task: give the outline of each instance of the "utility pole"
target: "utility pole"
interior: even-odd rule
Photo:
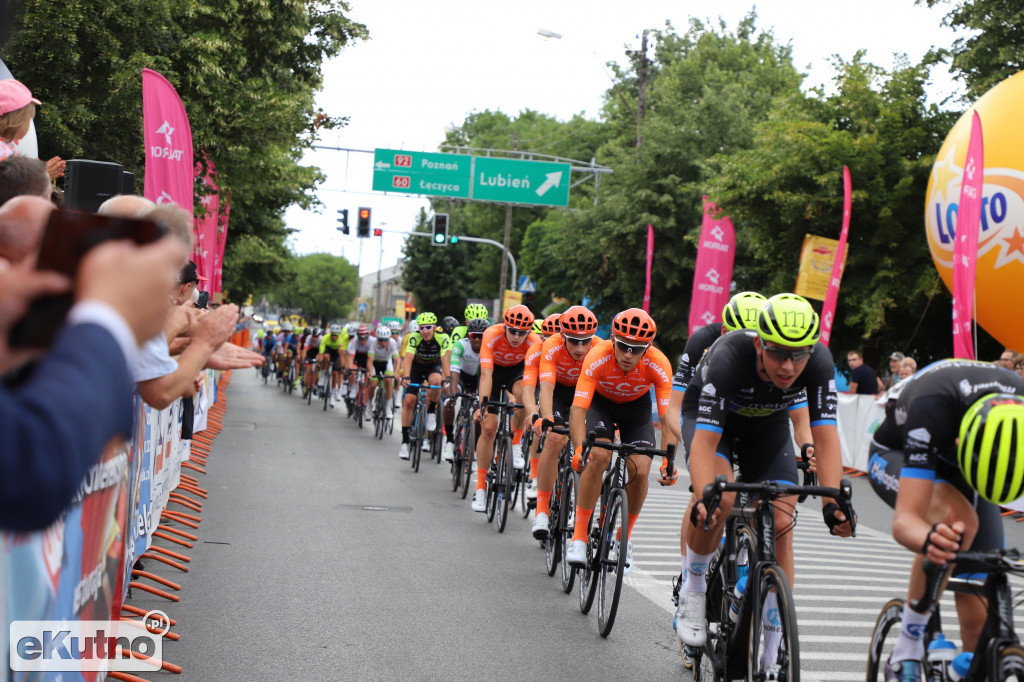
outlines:
[[[635,141],[635,147],[638,148],[642,145],[642,126],[645,115],[647,92],[648,66],[647,53],[647,45],[648,31],[646,28],[642,33],[641,48],[639,54],[639,62],[637,67],[638,81],[638,99],[637,122],[637,131]]]
[[[512,217],[512,206],[506,206],[503,244],[506,254],[510,254],[510,241]],[[502,260],[500,274],[500,284],[499,289],[500,295],[499,300],[503,299],[506,286],[507,266],[504,258]],[[518,132],[513,132],[513,150],[518,150]]]

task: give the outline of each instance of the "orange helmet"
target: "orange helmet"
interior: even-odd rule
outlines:
[[[630,341],[638,343],[648,343],[655,337],[657,330],[655,322],[648,313],[639,308],[631,308],[617,314],[612,322],[612,333],[625,341]]]
[[[504,313],[503,320],[505,325],[512,329],[530,331],[535,319],[533,313],[524,305],[518,304],[511,307]]]
[[[542,333],[547,336],[549,336],[559,332],[561,328],[560,325],[560,314],[551,314],[542,322]]]
[[[598,326],[598,321],[596,317],[590,310],[583,306],[577,305],[571,307],[561,314],[560,320],[561,332],[576,336],[589,336],[594,334]]]

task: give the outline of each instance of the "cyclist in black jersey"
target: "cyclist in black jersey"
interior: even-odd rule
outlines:
[[[417,317],[418,330],[409,335],[406,352],[403,362],[402,383],[406,388],[403,400],[402,421],[402,442],[399,453],[401,459],[409,459],[409,433],[413,418],[413,411],[420,388],[427,384],[438,386],[449,373],[450,345],[449,337],[437,330],[437,316],[430,312],[422,312]],[[433,410],[435,404],[441,397],[441,389],[428,389],[428,413],[426,431],[432,431],[437,427]],[[408,384],[419,384],[415,388]]]
[[[1011,371],[987,363],[964,360],[944,360],[931,364],[889,391],[885,419],[872,438],[869,473],[873,487],[889,504],[893,504],[892,487],[896,487],[893,535],[898,542],[916,553],[898,638],[885,670],[886,680],[921,680],[920,662],[925,654],[922,635],[931,613],[918,614],[908,604],[923,595],[925,580],[922,568],[924,557],[940,566],[955,557],[949,553],[960,549],[976,551],[1004,548],[1004,535],[999,505],[1021,495],[1021,482],[1008,481],[995,485],[1009,465],[1001,444],[1012,459],[1023,440],[1019,425],[1024,417],[1024,380]],[[973,595],[955,594],[964,652],[975,652],[986,615],[986,604]],[[963,450],[984,441],[984,446],[973,448],[988,465],[964,471],[957,457],[971,459],[973,452]],[[955,566],[954,575],[975,576],[984,569],[968,564]],[[974,437],[971,428],[979,422],[992,433],[989,441]],[[998,425],[991,415],[995,415],[1003,422]],[[992,423],[984,426],[986,415]]]
[[[719,473],[733,481],[733,465],[738,465],[746,482],[770,480],[797,483],[796,455],[786,415],[792,410],[807,406],[819,474],[823,486],[838,487],[843,472],[836,422],[837,401],[832,360],[828,348],[819,343],[819,319],[807,300],[792,294],[773,295],[758,313],[758,332],[734,331],[716,341],[700,362],[683,398],[682,440],[695,494],[695,526],[687,529],[687,569],[677,614],[677,634],[684,645],[701,647],[706,639],[705,620],[706,567],[715,550],[735,497],[727,495],[712,516],[710,530],[702,529],[707,513],[699,494]],[[793,583],[792,521],[796,498],[781,498],[776,503],[776,543],[778,563]],[[823,497],[823,517],[833,534],[851,536],[851,526],[834,501]],[[771,658],[778,643],[766,638],[765,655]],[[780,632],[768,630],[769,635],[781,636]]]

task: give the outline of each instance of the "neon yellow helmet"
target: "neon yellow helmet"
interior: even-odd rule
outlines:
[[[763,342],[769,341],[783,347],[795,347],[812,346],[818,341],[820,334],[819,317],[807,300],[795,294],[783,293],[769,298],[758,314],[757,332]]]
[[[765,297],[755,292],[746,291],[734,295],[724,307],[722,313],[722,326],[729,331],[733,331],[741,329],[756,329],[758,313],[767,301]]]
[[[435,314],[431,312],[422,312],[417,316],[416,321],[419,326],[426,325],[437,325],[437,318]]]
[[[1011,394],[989,394],[976,401],[967,411],[961,422],[959,434],[958,455],[959,467],[967,483],[986,499],[997,505],[1004,505],[1017,499],[1024,494],[1024,457],[1017,457],[1017,450],[1024,441],[1024,398]]]
[[[486,319],[489,313],[487,309],[484,305],[477,303],[467,305],[464,312],[464,317],[467,322],[474,319]]]
[[[543,330],[543,320],[538,318],[533,322],[532,331],[537,334],[541,334]]]

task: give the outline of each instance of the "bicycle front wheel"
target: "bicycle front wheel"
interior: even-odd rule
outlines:
[[[904,599],[896,598],[889,601],[885,604],[878,617],[873,631],[870,640],[867,668],[866,682],[884,682],[884,666],[891,654],[898,637],[901,626],[904,603]]]
[[[592,516],[587,533],[586,567],[579,569],[579,606],[582,614],[587,614],[591,610],[596,594],[598,582],[598,568],[595,564],[599,549],[599,542],[594,542],[599,538],[595,538],[594,528],[596,519]]]
[[[545,566],[548,576],[553,576],[557,570],[561,552],[561,534],[559,529],[561,482],[556,478],[555,485],[550,499],[549,510],[548,538],[544,541],[545,557]]]
[[[562,587],[564,592],[568,594],[572,591],[576,575],[576,570],[566,562],[566,556],[573,536],[574,527],[576,496],[576,480],[571,470],[565,469],[560,474],[563,478],[559,501],[559,513],[557,533],[559,534]]]
[[[607,637],[612,630],[619,600],[627,555],[628,538],[628,500],[624,490],[617,489],[612,492],[602,528],[599,552],[598,597],[598,628],[602,637]]]
[[[501,440],[498,456],[498,473],[496,489],[497,490],[498,532],[503,533],[507,523],[511,497],[514,484],[512,478],[513,474],[512,467],[511,440],[507,438]]]
[[[1006,646],[999,651],[996,657],[996,667],[992,679],[999,680],[1003,682],[1024,682],[1024,648],[1017,644]]]
[[[749,678],[756,680],[775,679],[790,682],[799,682],[800,672],[796,613],[792,594],[787,577],[780,567],[774,564],[761,566],[759,578],[760,603],[755,602],[752,609],[748,645],[748,662]]]

